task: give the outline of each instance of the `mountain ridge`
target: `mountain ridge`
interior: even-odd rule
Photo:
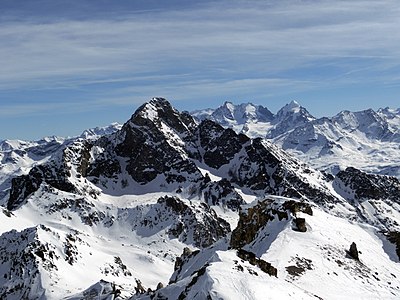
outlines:
[[[355,168],[348,168],[332,175],[314,169],[267,139],[250,137],[210,120],[199,123],[188,113],[177,111],[165,98],[154,98],[138,108],[126,123],[109,134],[91,137],[79,137],[66,144],[57,144],[42,160],[26,167],[30,169],[11,178],[11,187],[5,187],[1,220],[0,268],[3,282],[0,294],[4,299],[17,299],[21,297],[49,299],[96,297],[111,299],[262,299],[267,285],[272,297],[282,299],[345,296],[349,288],[353,287],[358,298],[380,296],[395,299],[400,296],[400,277],[396,247],[400,250],[400,183],[396,177],[368,174]],[[284,129],[288,119],[298,128],[318,121],[294,102],[282,110],[280,123]],[[349,248],[354,241],[361,252],[358,260],[350,256]],[[365,126],[365,132],[374,132],[382,124],[377,122],[375,127]]]

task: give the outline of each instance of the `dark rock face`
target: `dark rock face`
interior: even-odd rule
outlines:
[[[84,176],[89,178],[91,180],[97,185],[99,178],[103,176],[103,177],[117,179],[119,174],[121,174],[122,170],[119,162],[113,151],[112,152],[113,146],[110,142],[109,137],[102,137],[94,143],[93,147],[96,146],[100,148],[106,150],[96,155],[94,162],[90,163],[87,167],[87,171],[85,172]]]
[[[240,209],[240,205],[246,204],[243,199],[228,180],[224,178],[217,182],[213,181],[210,181],[209,177],[206,175],[204,180],[200,181],[196,187],[191,187],[192,191],[192,196],[197,196],[203,199],[209,206],[215,205],[219,205],[230,209],[236,211]]]
[[[301,232],[306,232],[307,230],[305,219],[306,218],[297,218],[294,220],[298,231]]]
[[[24,203],[26,198],[31,194],[35,192],[39,187],[42,181],[41,175],[34,171],[31,171],[31,176],[27,175],[18,177],[12,179],[12,184],[10,192],[10,196],[7,205],[7,210],[11,210],[15,209],[19,207]]]
[[[389,199],[397,203],[400,203],[400,181],[395,177],[380,175],[374,175],[365,173],[353,167],[349,167],[345,170],[338,173],[334,182],[336,189],[340,191],[343,187],[354,192],[355,199]]]
[[[359,252],[358,252],[356,244],[353,242],[350,247],[348,252],[350,256],[351,257],[356,260],[359,260]]]
[[[131,127],[124,127],[126,134],[124,142],[116,147],[116,155],[124,157],[128,157],[128,163],[125,169],[137,183],[145,184],[155,179],[160,174],[165,174],[167,182],[183,182],[187,180],[182,174],[197,174],[199,178],[201,175],[194,164],[191,161],[183,159],[181,154],[164,139],[162,135],[158,135],[156,131],[151,131],[146,135],[143,129]]]
[[[258,266],[262,271],[270,275],[270,276],[274,276],[277,277],[277,269],[274,267],[269,263],[264,260],[257,258],[254,253],[241,249],[240,248],[237,252],[237,256],[242,259],[247,261],[252,265]]]
[[[192,236],[196,246],[204,248],[209,246],[230,232],[230,225],[224,220],[218,217],[214,211],[206,204],[202,205],[204,212],[202,222],[197,221],[196,212],[177,198],[171,197],[164,197],[159,199],[157,203],[163,205],[177,216],[182,216],[180,217],[188,219],[182,222],[181,221],[181,226],[177,226],[176,229],[181,227],[181,230],[173,231],[169,232],[177,237],[178,237],[184,232],[192,231]],[[188,228],[186,227],[192,227],[192,230]]]
[[[312,210],[309,204],[301,202],[287,201],[283,203],[279,204],[270,199],[265,199],[267,200],[260,201],[255,205],[247,209],[246,211],[242,210],[239,213],[240,218],[237,227],[232,232],[230,244],[231,248],[240,249],[254,241],[259,231],[269,224],[268,223],[276,218],[280,221],[289,219],[290,213],[294,214],[297,211],[301,211],[312,215]]]
[[[253,241],[258,231],[270,221],[272,221],[275,217],[271,212],[270,205],[273,202],[270,200],[265,200],[250,208],[246,211],[240,211],[239,214],[240,218],[237,227],[233,230],[231,238],[230,244],[232,248],[239,249]],[[288,216],[284,211],[283,213],[277,216],[281,219],[286,218],[287,220]]]
[[[42,182],[46,182],[53,187],[67,192],[77,192],[75,186],[67,180],[68,175],[66,169],[54,167],[50,165],[39,165],[31,170],[28,175],[25,175],[18,177],[12,179],[12,186],[10,192],[10,196],[9,200],[7,204],[7,209],[12,210],[16,209],[22,205],[26,201],[27,197],[38,190]]]
[[[223,165],[229,163],[233,158],[241,149],[244,143],[250,140],[248,137],[242,134],[237,134],[231,129],[225,129],[220,125],[210,120],[205,120],[199,125],[197,134],[200,142],[200,147],[204,153],[202,158],[205,163],[212,168],[219,169]]]

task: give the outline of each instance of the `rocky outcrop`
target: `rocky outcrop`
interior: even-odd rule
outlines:
[[[179,274],[181,273],[183,265],[187,263],[187,262],[198,254],[199,254],[200,251],[199,250],[193,251],[191,250],[187,247],[185,247],[181,256],[177,257],[176,258],[174,268],[174,273],[170,280],[169,284],[176,282],[177,279]]]
[[[42,285],[41,280],[40,267],[49,272],[57,268],[55,262],[58,258],[56,254],[56,250],[54,246],[41,242],[38,236],[39,232],[48,229],[42,225],[38,227],[28,228],[20,232],[13,230],[5,233],[0,236],[0,299],[39,299],[44,295],[45,291]]]
[[[338,173],[334,181],[334,186],[337,191],[345,196],[353,195],[354,199],[360,200],[373,199],[387,199],[395,202],[400,203],[400,182],[396,177],[368,174],[352,167],[349,167],[345,170]]]
[[[298,212],[302,212],[307,214],[312,215],[312,210],[310,205],[305,202],[297,202],[290,200],[282,203],[273,199],[267,199],[265,200],[259,201],[254,205],[245,209],[242,209],[239,213],[239,221],[237,227],[232,232],[230,244],[231,248],[239,249],[253,242],[260,230],[268,226],[268,223],[276,219],[280,221],[287,220],[293,215]]]
[[[197,197],[204,200],[208,205],[213,206],[218,205],[236,211],[238,211],[241,205],[245,204],[245,203],[241,195],[236,191],[232,185],[228,180],[224,178],[219,181],[211,181],[206,173],[205,178],[197,184],[190,187],[190,197]]]
[[[83,195],[87,194],[95,198],[97,192],[84,182],[79,186],[73,183],[70,177],[81,177],[86,175],[89,164],[91,144],[81,141],[76,141],[65,148],[50,161],[44,164],[33,167],[30,171],[28,175],[23,175],[12,179],[12,183],[10,191],[10,196],[6,207],[10,210],[16,209],[22,205],[30,195],[38,190],[43,182],[56,189],[67,192]]]
[[[249,141],[248,137],[242,134],[237,134],[231,129],[225,129],[220,125],[210,120],[204,120],[199,126],[193,139],[199,141],[200,160],[204,161],[205,164],[215,169],[219,169],[223,165],[228,164],[241,149],[244,144]]]
[[[294,159],[284,152],[267,141],[260,138],[257,138],[245,145],[243,154],[239,160],[229,169],[229,174],[233,182],[241,186],[257,191],[262,191],[263,194],[270,194],[301,199],[307,198],[317,203],[334,203],[338,201],[335,196],[333,196],[325,185],[325,179],[323,175]],[[311,183],[307,177],[310,175],[320,179]]]
[[[76,188],[72,183],[68,181],[68,174],[65,168],[59,168],[54,164],[50,164],[48,165],[40,165],[32,169],[29,174],[18,177],[12,179],[12,184],[10,192],[10,196],[7,205],[7,209],[12,210],[16,209],[22,205],[30,195],[38,190],[43,181],[54,187],[63,191],[72,192],[78,192]]]
[[[172,238],[177,238],[181,241],[187,244],[192,244],[197,247],[204,248],[210,246],[218,240],[227,235],[230,231],[230,225],[224,220],[216,215],[215,211],[210,208],[206,203],[191,203],[182,200],[176,197],[165,196],[158,199],[157,203],[144,206],[138,206],[128,213],[130,219],[126,221],[132,222],[133,227],[139,235],[145,235],[154,234],[167,228],[167,234]]]
[[[306,232],[307,230],[305,218],[296,218],[294,221],[296,226],[296,230],[300,232]]]
[[[356,244],[353,242],[350,246],[348,253],[350,257],[356,260],[359,260],[359,254]]]
[[[237,252],[237,256],[242,259],[249,262],[252,265],[257,266],[264,272],[270,275],[270,276],[274,276],[277,277],[277,269],[274,267],[268,262],[262,259],[256,257],[254,253],[241,249],[240,248]]]
[[[230,225],[224,220],[218,217],[214,211],[205,203],[200,205],[201,211],[187,205],[182,201],[177,198],[171,197],[163,197],[156,202],[162,206],[163,206],[173,214],[178,221],[173,228],[169,230],[170,235],[181,238],[182,240],[187,241],[192,238],[195,246],[204,248],[209,246],[221,238],[227,235],[230,231]]]

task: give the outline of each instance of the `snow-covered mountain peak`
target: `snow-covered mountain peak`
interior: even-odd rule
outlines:
[[[135,114],[139,114],[145,118],[147,118],[153,121],[157,118],[158,118],[160,113],[164,111],[169,111],[174,110],[171,105],[166,99],[162,98],[152,98],[151,100],[140,107],[138,109]]]
[[[235,106],[232,102],[228,101],[225,101],[223,105],[221,106],[224,107],[230,111],[233,112],[235,108]]]
[[[107,126],[103,127],[97,127],[88,129],[82,132],[83,133],[79,136],[82,138],[87,139],[97,139],[102,136],[111,134],[121,129],[122,125],[118,123],[114,122]]]
[[[293,118],[297,118],[298,114],[299,115],[309,120],[315,119],[309,112],[296,101],[292,100],[291,102],[287,104],[283,107],[277,112],[276,116],[278,120],[281,120],[290,116]]]
[[[292,100],[292,101],[284,106],[281,110],[281,111],[286,113],[291,112],[296,113],[300,112],[300,108],[301,108],[300,104],[295,100]]]
[[[236,105],[229,101],[225,101],[223,105],[215,109],[198,110],[191,113],[196,119],[200,121],[205,119],[209,119],[219,123],[224,126],[233,127],[238,127],[242,128],[246,124],[250,123],[267,122],[271,121],[274,117],[272,113],[266,108],[260,105],[255,105],[251,103],[244,103]]]
[[[388,115],[396,115],[400,114],[400,108],[396,108],[384,107],[386,108],[382,108],[378,110],[378,113],[382,113]]]
[[[180,135],[185,135],[193,129],[196,125],[196,124],[192,116],[186,112],[179,112],[164,98],[152,98],[150,101],[140,106],[132,116],[129,122],[125,123],[123,127],[123,132],[128,126],[138,127],[157,128],[161,132],[167,133],[170,132]]]
[[[275,138],[281,135],[290,131],[296,127],[301,126],[316,119],[304,108],[295,101],[294,100],[279,110],[276,115],[272,123],[274,125],[271,129],[267,134],[267,138]]]

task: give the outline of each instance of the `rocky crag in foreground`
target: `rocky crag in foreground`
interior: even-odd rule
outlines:
[[[140,107],[124,125],[100,135],[83,136],[58,143],[22,171],[6,181],[3,188],[0,246],[0,295],[2,299],[86,299],[100,296],[109,299],[264,299],[267,285],[270,299],[309,298],[333,299],[348,296],[348,291],[358,298],[398,298],[400,294],[399,249],[400,221],[400,182],[394,177],[368,174],[354,168],[347,168],[334,176],[314,170],[263,138],[251,138],[210,120],[196,121],[189,113],[176,111],[166,99],[155,98]],[[273,116],[258,108],[258,113],[270,120]],[[25,163],[32,154],[28,151],[20,156]],[[286,128],[277,126],[275,130],[284,132]],[[8,161],[13,167],[17,161]]]

